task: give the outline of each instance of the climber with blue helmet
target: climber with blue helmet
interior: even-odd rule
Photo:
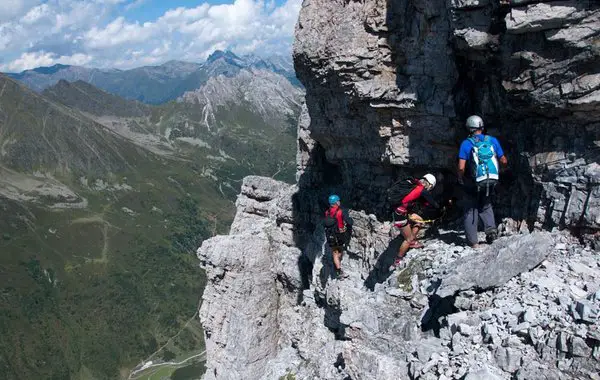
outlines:
[[[333,206],[339,203],[340,201],[340,200],[339,196],[334,194],[329,196],[329,205],[332,206]]]
[[[333,261],[336,277],[340,279],[348,277],[341,268],[341,262],[345,246],[348,244],[351,233],[351,227],[354,221],[348,215],[346,211],[341,208],[340,196],[333,194],[328,197],[329,207],[325,214],[324,225],[327,242],[332,251]]]

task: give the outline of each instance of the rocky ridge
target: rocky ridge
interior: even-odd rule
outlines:
[[[50,67],[42,67],[17,73],[7,73],[6,75],[25,84],[34,91],[41,92],[64,80],[71,82],[83,81],[110,93],[127,99],[155,105],[163,104],[176,99],[188,91],[194,91],[206,83],[208,79],[219,75],[234,76],[242,69],[262,69],[283,75],[296,85],[299,84],[294,74],[290,56],[275,56],[263,59],[252,55],[248,55],[239,57],[229,51],[216,51],[212,53],[205,62],[199,63],[176,61],[170,61],[160,65],[140,67],[127,70],[91,68],[58,64]]]
[[[209,79],[206,83],[196,90],[184,93],[177,101],[198,105],[203,108],[203,121],[210,128],[211,124],[216,124],[215,109],[220,108],[229,108],[247,106],[271,124],[285,126],[289,124],[289,120],[298,116],[304,94],[302,89],[293,85],[288,79],[283,76],[267,70],[259,69],[242,69],[234,76],[219,75]]]
[[[330,256],[325,248],[322,228],[316,228],[302,255],[294,241],[293,206],[299,188],[262,177],[246,177],[237,203],[238,211],[229,236],[219,236],[204,242],[198,253],[209,278],[200,314],[207,338],[207,379],[218,378],[278,379],[289,374],[299,379],[319,378],[324,379],[597,379],[600,368],[600,258],[596,252],[581,245],[566,232],[518,233],[505,224],[505,236],[481,251],[461,247],[453,230],[440,230],[427,240],[426,248],[409,252],[404,267],[390,273],[388,268],[400,243],[387,222],[379,222],[375,216],[352,211],[355,222],[353,238],[343,264],[350,277],[342,280],[332,278]]]

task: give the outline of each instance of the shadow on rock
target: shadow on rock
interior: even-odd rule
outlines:
[[[335,273],[333,269],[333,265],[332,252],[330,248],[328,248],[325,254],[322,255],[321,260],[322,265],[319,274],[320,287],[324,290],[326,286],[329,279],[333,279]]]
[[[313,264],[306,255],[300,255],[298,258],[298,263],[299,271],[301,279],[301,287],[298,291],[297,298],[297,304],[300,305],[303,300],[303,291],[310,288],[310,284],[313,268]]]
[[[445,243],[449,245],[454,244],[458,246],[464,246],[468,245],[468,243],[466,239],[462,236],[460,236],[465,234],[455,231],[447,231],[441,232],[440,230],[436,236],[436,238]]]
[[[429,304],[428,308],[421,318],[421,330],[424,332],[433,331],[434,335],[439,338],[440,329],[443,327],[439,321],[441,317],[457,312],[459,310],[454,306],[455,300],[455,296],[448,296],[443,298],[435,294],[429,297]]]
[[[332,304],[328,304],[327,300],[320,298],[316,298],[317,304],[320,307],[324,310],[324,324],[335,336],[335,340],[345,340],[349,339],[345,337],[345,330],[346,326],[340,322],[340,318],[342,313],[340,309],[339,305]]]
[[[399,250],[400,246],[404,240],[402,236],[400,235],[391,240],[387,248],[378,258],[376,263],[364,283],[365,286],[372,291],[374,290],[376,284],[385,282],[393,272],[390,271],[390,267],[394,262]]]

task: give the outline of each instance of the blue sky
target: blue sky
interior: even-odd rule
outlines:
[[[100,67],[130,68],[145,65],[159,64],[172,59],[192,61],[202,61],[215,49],[230,49],[239,54],[254,53],[265,56],[276,54],[289,54],[295,25],[302,0],[50,0],[0,0],[0,71],[14,72],[58,63]]]

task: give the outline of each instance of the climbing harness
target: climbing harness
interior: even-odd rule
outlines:
[[[444,208],[440,216],[436,218],[424,220],[425,219],[421,219],[411,218],[409,215],[408,218],[409,220],[417,223],[424,224],[428,224],[436,222],[444,218],[446,214],[446,210]]]
[[[440,216],[436,218],[430,219],[417,219],[408,215],[407,215],[405,219],[416,223],[423,224],[431,224],[443,219],[446,215],[447,210],[444,208]],[[394,212],[392,218],[392,225],[395,225],[397,221],[396,218],[396,212]]]

